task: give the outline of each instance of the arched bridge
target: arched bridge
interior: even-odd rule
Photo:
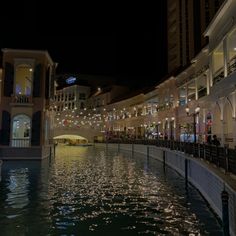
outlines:
[[[63,127],[61,128],[55,128],[54,131],[54,137],[61,135],[69,134],[70,135],[78,135],[83,137],[87,139],[89,143],[90,142],[93,142],[95,136],[101,136],[102,134],[99,130],[86,128],[75,128]]]

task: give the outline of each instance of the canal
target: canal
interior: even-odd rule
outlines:
[[[40,236],[59,235],[63,236],[112,235],[187,235],[191,236],[198,235],[222,235],[222,230],[219,221],[197,190],[190,185],[186,189],[184,179],[174,171],[155,160],[136,154],[132,157],[129,153],[124,153],[92,147],[69,147],[57,146],[56,157],[42,161],[4,161],[1,172],[0,193],[0,236],[16,236],[30,235]]]

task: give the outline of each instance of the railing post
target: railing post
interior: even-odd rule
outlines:
[[[132,157],[134,154],[134,143],[132,143]]]
[[[223,228],[224,236],[228,236],[230,235],[229,232],[229,219],[228,204],[229,196],[227,192],[228,191],[223,190],[221,194],[222,206],[222,218]]]
[[[147,146],[147,158],[149,158],[149,146]]]
[[[185,184],[187,187],[188,183],[188,159],[185,159]]]
[[[56,145],[58,145],[54,143],[54,156],[55,158],[56,150]]]
[[[4,161],[0,160],[0,183],[1,181],[1,177],[2,179],[1,174],[1,170],[3,162]]]
[[[166,163],[166,153],[164,149],[163,151],[163,163],[164,167]]]
[[[229,148],[225,147],[225,152],[224,150],[225,158],[225,171],[228,172],[229,170],[229,162],[228,149]]]
[[[198,148],[197,152],[198,150],[197,154],[198,152],[198,158],[202,157],[201,156],[201,152],[200,154],[201,150],[201,146],[199,142],[197,145],[197,150]]]
[[[120,143],[118,143],[118,152],[120,152]]]
[[[206,146],[204,142],[203,147],[203,159],[205,160],[206,159],[206,155],[205,148]]]

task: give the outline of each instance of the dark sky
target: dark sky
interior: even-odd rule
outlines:
[[[129,81],[136,85],[144,85],[155,84],[166,72],[165,25],[164,21],[165,15],[164,0],[158,0],[159,6],[150,5],[142,3],[130,6],[124,5],[108,5],[97,3],[87,2],[86,6],[81,4],[76,1],[70,2],[56,3],[52,5],[34,2],[23,2],[14,8],[14,12],[5,10],[1,16],[2,27],[1,31],[0,44],[1,48],[39,49],[48,50],[53,60],[59,63],[57,72],[62,73],[66,72],[71,73],[95,74],[115,76],[118,80],[125,83]]]

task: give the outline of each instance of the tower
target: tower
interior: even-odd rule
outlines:
[[[47,51],[8,49],[3,49],[3,61],[1,94],[0,117],[0,143],[2,150],[0,154],[0,158],[7,159],[40,159],[49,156],[51,148],[50,140],[52,137],[53,110],[49,108],[54,96],[54,76],[56,64],[52,60]]]
[[[167,48],[168,72],[170,73],[179,67],[183,67],[189,64],[191,60],[207,43],[207,39],[203,37],[203,33],[217,11],[220,7],[224,0],[167,0]]]

